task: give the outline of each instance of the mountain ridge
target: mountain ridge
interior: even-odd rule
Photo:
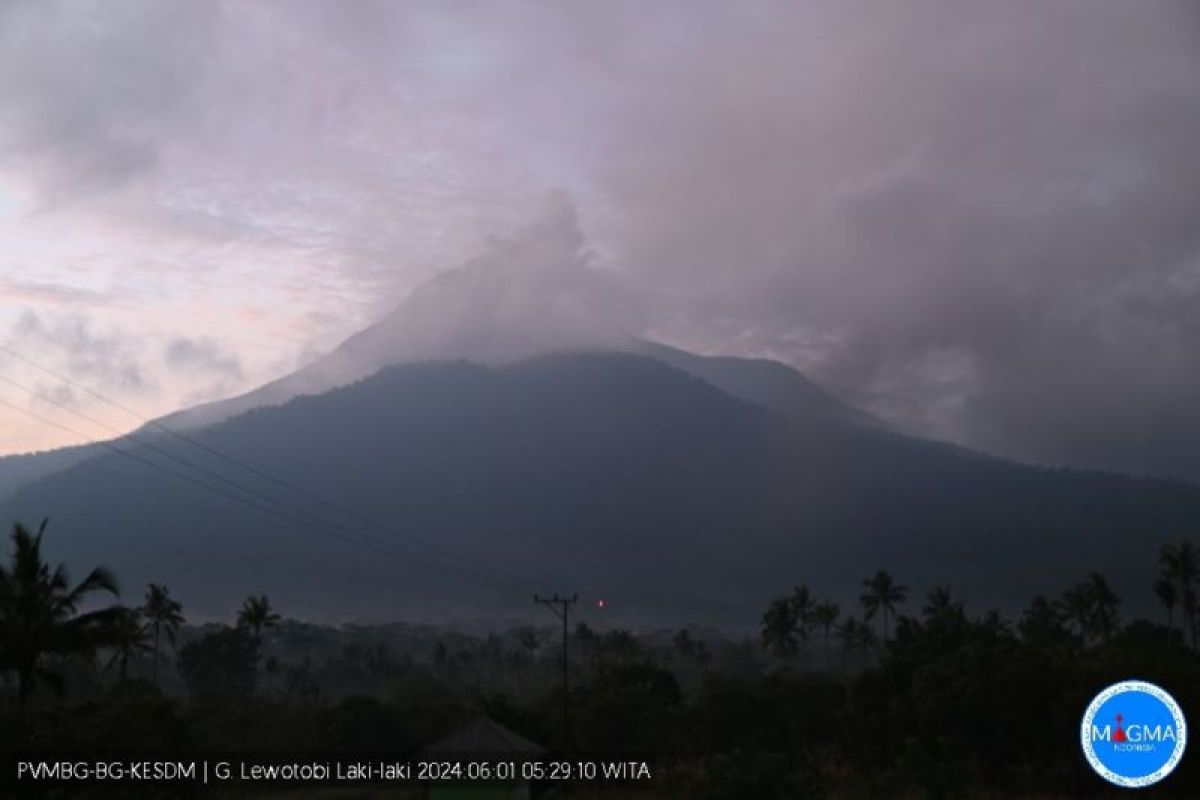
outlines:
[[[837,417],[865,425],[883,427],[883,423],[841,401],[786,364],[772,361],[725,356],[702,356],[646,340],[628,340],[623,352],[644,354],[702,378],[738,397],[761,404],[794,419]],[[403,363],[419,363],[436,359],[385,363],[375,369],[351,366],[356,359],[335,356],[356,341],[357,333],[331,354],[313,364],[234,397],[204,403],[158,417],[134,430],[131,436],[158,439],[165,430],[187,432],[208,426],[261,406],[277,405],[297,396],[319,394],[370,376],[380,369]],[[0,456],[0,499],[10,495],[22,485],[107,451],[105,444],[91,443],[36,453]],[[540,355],[553,355],[554,350]]]
[[[978,603],[998,606],[1062,587],[1064,562],[1113,573],[1119,591],[1135,591],[1145,580],[1130,571],[1143,560],[1150,576],[1157,545],[1200,523],[1200,489],[1183,484],[1031,467],[845,422],[800,426],[658,360],[630,354],[558,354],[491,366],[459,361],[394,366],[336,390],[254,410],[193,433],[205,445],[237,456],[281,478],[500,572],[531,576],[516,589],[491,587],[360,549],[231,503],[109,454],[28,485],[0,508],[6,518],[52,518],[49,546],[73,565],[107,562],[130,584],[166,580],[197,612],[218,614],[249,592],[268,592],[281,608],[315,619],[446,618],[480,613],[520,614],[532,591],[578,590],[609,601],[610,615],[644,622],[701,620],[745,626],[769,597],[805,581],[823,594],[852,598],[862,576],[884,566],[915,587],[952,580]]]

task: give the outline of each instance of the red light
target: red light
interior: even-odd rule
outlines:
[[[596,606],[601,609],[605,608],[607,604],[606,600],[601,599],[596,601]]]

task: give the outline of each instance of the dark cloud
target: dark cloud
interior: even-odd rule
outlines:
[[[1200,477],[1200,184],[1200,6],[1191,0],[1078,0],[639,3],[494,3],[80,4],[15,3],[0,9],[0,160],[34,179],[43,196],[93,196],[143,177],[170,202],[126,208],[110,198],[93,206],[192,247],[169,268],[204,262],[251,294],[266,274],[291,270],[283,303],[342,320],[353,295],[360,328],[435,272],[480,251],[519,261],[531,246],[488,249],[486,238],[532,218],[548,187],[566,190],[579,210],[578,241],[562,249],[564,225],[546,229],[547,249],[623,282],[639,299],[637,314],[620,320],[690,348],[782,357],[869,408],[915,430],[1031,460]],[[487,330],[510,306],[478,297],[508,298],[518,310],[543,278],[491,265],[487,255],[459,305],[427,291],[429,307],[484,308],[483,317],[447,314],[474,332]],[[570,308],[609,308],[580,300],[591,288],[547,288]],[[234,276],[233,255],[254,266]]]
[[[1200,7],[1185,3],[852,3],[775,6],[768,15],[742,14],[737,24],[682,54],[670,73],[643,75],[632,95],[636,112],[614,124],[610,161],[597,175],[611,206],[604,231],[623,262],[682,308],[662,327],[680,341],[778,353],[886,415],[924,431],[1028,459],[1200,476],[1200,423],[1192,411],[1200,400],[1200,232],[1194,218],[1200,203]]]

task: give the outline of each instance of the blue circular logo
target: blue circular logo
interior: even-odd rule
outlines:
[[[1129,680],[1112,685],[1102,691],[1092,700],[1082,719],[1081,742],[1084,754],[1092,768],[1103,778],[1118,786],[1130,788],[1148,787],[1164,779],[1175,769],[1182,757],[1186,746],[1187,730],[1182,711],[1172,696],[1157,685],[1145,681]]]

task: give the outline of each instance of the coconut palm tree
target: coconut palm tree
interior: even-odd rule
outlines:
[[[869,655],[870,651],[876,647],[878,643],[873,630],[869,625],[864,622],[860,622],[857,627],[857,633],[855,639],[857,645],[862,654],[864,659]]]
[[[170,596],[166,585],[150,583],[147,588],[142,614],[147,620],[153,632],[153,680],[157,686],[161,635],[165,633],[168,642],[174,645],[179,628],[184,620],[181,604]]]
[[[261,641],[263,631],[268,628],[277,626],[281,620],[279,614],[273,612],[268,597],[264,595],[248,597],[239,612],[237,619],[237,626],[249,630],[256,641]]]
[[[854,617],[848,617],[836,626],[836,635],[843,650],[847,652],[851,651],[855,647],[857,640],[857,630],[859,623]]]
[[[1186,539],[1175,545],[1165,545],[1160,554],[1161,577],[1175,586],[1181,613],[1180,630],[1186,638],[1190,632],[1192,646],[1195,647],[1197,630],[1196,622],[1197,602],[1196,584],[1200,573],[1200,560],[1192,543]]]
[[[862,664],[866,665],[870,650],[876,645],[874,633],[868,624],[853,617],[846,617],[836,628],[836,635],[841,645],[843,652],[848,653],[859,652]]]
[[[926,598],[926,603],[922,610],[922,614],[926,619],[935,618],[951,612],[959,610],[959,604],[954,600],[949,586],[937,585],[929,592]]]
[[[66,568],[61,563],[53,569],[43,560],[41,548],[47,521],[43,521],[35,535],[19,523],[14,524],[12,536],[13,550],[10,565],[0,567],[0,671],[15,671],[18,679],[18,701],[22,707],[26,704],[38,679],[60,692],[62,688],[61,676],[43,665],[46,656],[94,656],[96,648],[108,643],[119,612],[113,607],[80,614],[78,608],[88,596],[99,593],[118,595],[117,581],[104,567],[93,568],[81,582],[71,587]]]
[[[1073,628],[1085,644],[1091,639],[1095,631],[1093,619],[1093,604],[1088,585],[1081,583],[1067,590],[1058,603],[1059,612],[1063,621]]]
[[[866,590],[861,599],[866,619],[871,620],[877,612],[881,615],[882,629],[882,641],[886,642],[888,638],[888,620],[895,615],[896,606],[906,600],[908,591],[907,587],[897,584],[888,571],[880,570],[872,577],[864,580],[863,585]]]
[[[1060,647],[1070,642],[1070,631],[1066,629],[1061,607],[1044,596],[1036,596],[1023,614],[1018,627],[1022,637],[1025,641],[1040,647]]]
[[[817,605],[813,611],[813,620],[816,626],[822,630],[824,646],[827,652],[829,648],[830,633],[840,614],[840,610],[837,604],[830,601],[826,601]]]
[[[1115,633],[1118,626],[1117,610],[1120,600],[1101,574],[1094,572],[1089,574],[1084,581],[1065,592],[1059,603],[1061,618],[1072,626],[1086,644],[1091,641],[1108,639]]]
[[[110,669],[115,665],[119,666],[119,676],[122,683],[127,680],[129,662],[140,654],[151,652],[153,648],[149,643],[149,633],[146,626],[143,622],[140,610],[131,608],[120,607],[116,611],[115,617],[111,623],[110,631],[106,644],[113,649],[113,654],[105,668]]]
[[[812,630],[815,602],[808,587],[803,585],[794,588],[790,601],[793,609],[795,622],[795,632],[798,642],[802,666],[807,665],[808,640]]]
[[[797,635],[797,621],[795,608],[789,598],[779,598],[770,604],[761,621],[761,635],[764,648],[776,655],[785,657],[795,654],[798,646]]]
[[[258,665],[257,661],[261,656],[261,648],[263,637],[263,632],[268,628],[277,626],[281,620],[280,615],[273,611],[268,598],[265,594],[247,597],[239,611],[236,622],[237,628],[249,633],[255,655],[255,678],[257,679]]]
[[[1118,614],[1117,609],[1120,603],[1120,599],[1112,589],[1103,576],[1096,572],[1091,572],[1085,582],[1086,592],[1091,605],[1092,629],[1093,634],[1102,641],[1109,639],[1116,631],[1118,627]]]

